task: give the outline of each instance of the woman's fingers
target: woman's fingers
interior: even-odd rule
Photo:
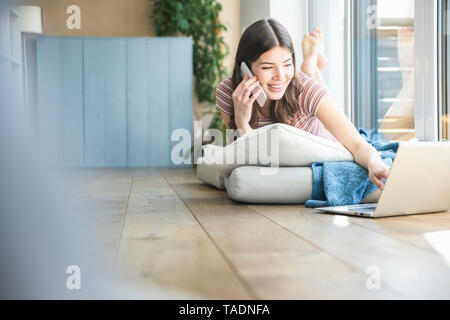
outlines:
[[[371,180],[375,185],[381,189],[383,186],[383,184],[381,180],[380,179],[379,180],[377,176],[373,175],[372,174],[372,178]]]
[[[243,99],[246,100],[250,98],[250,95],[255,88],[259,85],[259,81],[254,81],[245,88],[243,92]]]
[[[241,101],[242,103],[247,104],[252,100],[251,94],[254,89],[260,84],[256,77],[248,78],[247,74],[246,74],[243,81],[241,82],[233,93],[233,101],[238,105],[239,105]],[[255,90],[255,94],[258,98],[259,94],[260,93],[257,94]]]
[[[244,80],[238,85],[233,94],[238,97],[241,97],[245,89],[254,82],[258,80],[257,79],[256,77],[249,78],[248,74],[246,73],[244,76]]]
[[[259,96],[263,90],[261,87],[253,94],[253,95],[250,99],[251,102],[255,102],[253,101],[256,100]]]

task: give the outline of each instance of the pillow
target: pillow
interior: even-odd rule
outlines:
[[[312,167],[280,167],[278,173],[272,176],[262,175],[258,167],[248,166],[244,167],[236,168],[229,176],[225,178],[225,183],[228,196],[233,200],[246,203],[267,204],[303,204],[312,198]],[[381,192],[378,188],[365,198],[361,203],[373,203],[378,202]]]
[[[203,147],[203,157],[199,159],[199,163],[204,163],[209,165],[218,171],[222,176],[227,177],[235,168],[243,166],[258,166],[263,175],[272,175],[277,173],[279,167],[309,167],[315,162],[348,161],[355,161],[352,155],[340,142],[334,142],[325,138],[313,135],[305,131],[289,125],[280,123],[276,123],[256,129],[238,139],[225,147],[217,146],[210,144]]]
[[[302,204],[311,199],[312,193],[312,167],[290,167],[280,168],[277,174],[272,176],[262,175],[258,167],[250,166],[235,168],[229,176],[225,178],[225,183],[228,197],[238,202],[265,204]]]
[[[223,190],[225,189],[224,178],[224,177],[219,174],[212,166],[205,164],[198,164],[196,167],[197,175],[198,179],[209,185],[216,187],[218,189]]]

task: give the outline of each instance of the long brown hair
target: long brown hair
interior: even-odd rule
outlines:
[[[294,75],[285,92],[281,100],[271,100],[270,110],[271,118],[278,122],[293,125],[294,118],[298,105],[298,95],[302,92],[303,88],[297,75],[296,68],[296,61],[293,43],[287,30],[277,21],[273,19],[267,18],[258,21],[249,26],[242,35],[238,45],[232,77],[232,89],[234,91],[243,79],[240,73],[240,65],[243,60],[250,69],[253,62],[257,60],[261,55],[275,47],[280,46],[289,50],[292,54],[294,70]],[[249,123],[250,127],[255,128],[256,124],[256,106],[252,111],[252,115]],[[234,108],[232,108],[230,119],[230,129],[237,129],[235,121]]]

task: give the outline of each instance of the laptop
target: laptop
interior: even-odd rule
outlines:
[[[412,142],[401,142],[384,187],[377,203],[372,203],[353,205],[316,208],[318,210],[339,214],[352,215],[374,218],[440,212],[444,212],[450,210],[450,142],[423,142],[416,141]]]

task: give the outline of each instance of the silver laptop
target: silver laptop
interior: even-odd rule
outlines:
[[[374,218],[383,217],[448,211],[450,207],[450,142],[401,142],[383,190],[377,203],[362,204],[356,205],[316,208],[322,211],[350,215],[355,215]]]

